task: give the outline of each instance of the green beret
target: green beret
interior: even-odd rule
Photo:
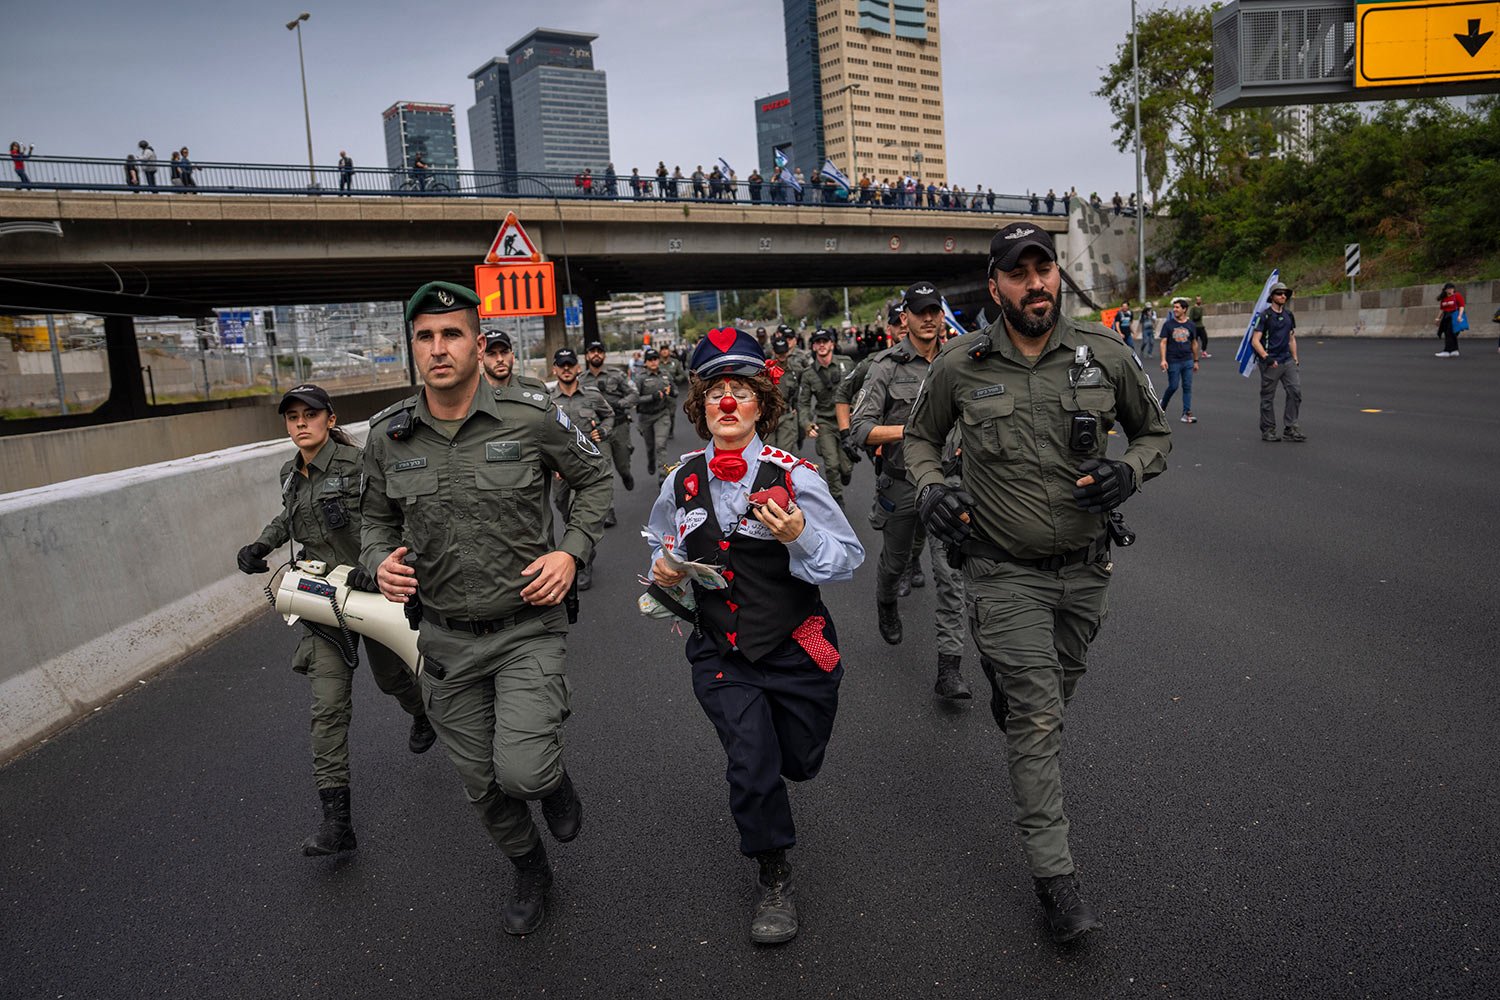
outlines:
[[[424,285],[416,291],[409,300],[405,312],[405,318],[409,322],[418,314],[439,314],[468,309],[477,308],[482,300],[471,290],[461,285],[443,281],[433,281]]]

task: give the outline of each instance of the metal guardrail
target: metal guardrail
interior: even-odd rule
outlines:
[[[425,171],[360,166],[346,173],[337,167],[193,161],[187,176],[173,179],[171,162],[158,158],[154,175],[147,174],[137,161],[132,176],[124,159],[32,156],[24,160],[25,182],[10,169],[0,176],[0,189],[103,191],[182,195],[196,193],[262,195],[506,198],[538,198],[581,201],[706,203],[777,207],[814,205],[831,208],[982,212],[1030,215],[1066,215],[1065,200],[1058,196],[1050,213],[1042,196],[963,192],[961,206],[951,193],[947,205],[924,190],[914,204],[903,193],[882,199],[875,184],[864,195],[857,189],[847,195],[836,188],[814,188],[807,183],[800,194],[784,183],[722,182],[716,194],[707,179],[698,187],[690,177],[659,179],[641,174],[638,182],[630,175],[588,177],[559,173],[513,173],[438,169]]]

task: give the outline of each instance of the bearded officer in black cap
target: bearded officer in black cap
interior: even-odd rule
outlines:
[[[582,384],[579,375],[579,360],[575,352],[567,347],[554,352],[552,373],[556,383],[550,394],[551,401],[569,418],[573,425],[587,435],[598,446],[608,438],[613,429],[613,408],[597,389]],[[565,480],[558,476],[554,501],[560,512],[567,514],[572,501],[572,492]],[[580,591],[591,589],[593,563],[597,553],[597,545],[584,566],[580,568],[577,579],[577,586]]]
[[[588,342],[585,352],[586,365],[579,377],[580,384],[597,389],[610,404],[614,412],[613,427],[601,448],[612,459],[614,467],[627,491],[633,490],[634,479],[630,466],[630,457],[635,447],[629,436],[633,411],[639,397],[633,380],[624,372],[614,367],[605,365],[606,351],[603,341],[596,340]],[[612,504],[605,517],[604,524],[606,528],[614,526],[618,521]]]

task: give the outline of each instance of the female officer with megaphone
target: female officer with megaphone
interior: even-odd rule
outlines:
[[[283,509],[265,528],[257,540],[238,551],[238,567],[247,574],[268,572],[265,556],[288,540],[305,551],[305,559],[321,560],[331,567],[349,564],[348,586],[372,592],[377,590],[374,580],[358,563],[360,536],[359,485],[363,451],[339,428],[330,397],[321,387],[306,383],[289,389],[277,407],[298,453],[281,468]],[[357,847],[351,819],[348,734],[352,711],[352,682],[358,647],[342,648],[328,632],[309,625],[293,656],[292,669],[309,677],[313,694],[311,732],[315,779],[322,805],[322,825],[301,847],[305,856],[326,855]],[[381,690],[395,698],[413,719],[408,747],[415,754],[431,748],[436,735],[426,716],[418,687],[402,660],[386,646],[364,639],[372,674]]]

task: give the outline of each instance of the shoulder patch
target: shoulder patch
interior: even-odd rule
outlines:
[[[817,467],[799,456],[788,453],[781,449],[765,444],[760,454],[759,459],[779,466],[787,470],[791,470],[800,466],[815,470]]]
[[[560,405],[553,403],[554,412],[555,418],[560,425],[569,430],[574,429],[571,421],[567,414]]]
[[[597,446],[588,435],[584,434],[581,428],[575,428],[575,443],[579,450],[593,457],[599,457],[601,454]]]
[[[402,409],[415,409],[420,396],[415,395],[403,399],[385,408],[369,418],[369,423],[372,427],[377,423],[391,416]]]
[[[513,401],[527,404],[543,410],[552,405],[548,397],[548,393],[545,386],[536,384],[534,380],[529,380],[523,383],[514,381],[510,387],[495,390],[495,398],[499,401]]]

